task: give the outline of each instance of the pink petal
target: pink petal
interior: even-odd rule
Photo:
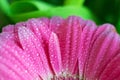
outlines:
[[[119,36],[112,25],[108,24],[101,25],[100,27],[96,27],[95,23],[91,21],[87,20],[86,21],[82,19],[79,17],[72,16],[65,19],[63,19],[59,17],[54,17],[50,19],[46,18],[39,18],[35,19],[35,18],[29,20],[25,22],[21,22],[16,24],[17,25],[9,25],[3,28],[3,32],[0,35],[0,80],[55,80],[60,79],[71,80],[75,79],[76,80],[82,79],[91,80],[97,80],[95,79],[104,80],[115,80],[113,79],[119,80],[120,78],[120,65],[119,63],[120,59],[120,54],[119,56],[120,50],[120,38]]]
[[[84,71],[84,68],[87,60],[89,56],[89,52],[92,44],[91,41],[95,32],[97,27],[96,27],[95,23],[94,23],[91,21],[86,21],[86,25],[83,26],[83,30],[81,34],[81,38],[80,42],[79,46],[80,44],[79,49],[78,61],[79,63],[79,75],[81,78],[84,74],[83,75]]]
[[[27,54],[28,54],[34,65],[37,70],[37,74],[39,75],[44,79],[49,78],[47,77],[45,76],[50,76],[51,70],[50,72],[50,68],[47,61],[45,53],[42,46],[41,45],[41,44],[36,36],[28,29],[24,27],[19,27],[18,33],[19,35],[20,42],[23,48]]]
[[[100,28],[99,27],[95,34],[96,38],[94,36],[93,39],[94,42],[91,49],[89,58],[86,66],[85,73],[86,76],[85,76],[87,80],[92,79],[99,79],[99,77],[102,71],[105,67],[105,66],[108,62],[113,57],[115,56],[117,51],[118,51],[120,47],[119,46],[120,43],[119,36],[115,33],[111,31],[113,28],[112,26],[103,26],[103,28],[102,27]],[[102,32],[103,33],[98,32],[100,31],[100,29],[106,29],[103,31],[101,30]],[[100,33],[99,36],[96,36],[96,34],[97,34]],[[111,45],[115,45],[114,47],[110,47]],[[116,44],[114,44],[114,41],[118,43]]]
[[[61,55],[60,48],[57,36],[55,35],[57,34],[52,33],[49,41],[49,50],[50,62],[54,71],[56,74],[54,75],[58,76],[62,70],[62,61],[61,63],[62,59],[61,61]]]
[[[120,78],[120,54],[119,51],[117,56],[116,54],[116,56],[111,59],[113,60],[110,60],[106,67],[103,71],[103,72],[100,77],[99,80],[119,80]]]
[[[3,27],[2,31],[5,32],[14,32],[14,27],[15,29],[14,25],[10,25]]]
[[[23,59],[22,61],[22,59],[17,57],[18,55],[20,58],[20,54],[19,56],[20,52],[24,53],[21,51],[17,52],[19,48],[16,48],[15,44],[16,46],[15,42],[11,41],[11,44],[8,40],[12,38],[9,38],[13,36],[8,36],[7,32],[6,34],[4,34],[2,33],[0,37],[0,62],[1,60],[0,65],[0,72],[4,74],[1,75],[1,79],[2,77],[5,78],[4,76],[6,76],[10,79],[15,79],[19,80],[24,79],[24,80],[31,79],[31,74],[30,76],[29,72],[26,72],[27,70],[28,69],[23,66],[21,65],[23,65],[27,62],[25,62],[22,64]]]
[[[78,52],[80,40],[81,33],[82,27],[80,27],[84,24],[81,22],[83,22],[81,18],[77,17],[69,17],[69,18],[65,20],[61,18],[57,17],[53,17],[50,21],[50,29],[55,32],[58,36],[58,38],[60,42],[61,53],[62,57],[62,61],[64,72],[71,73],[78,74],[78,71],[74,71],[76,70],[77,62],[78,62],[76,57],[79,55],[77,54]]]

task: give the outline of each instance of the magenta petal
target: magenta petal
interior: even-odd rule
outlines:
[[[44,26],[41,26],[42,24],[41,25],[37,19],[31,19],[27,21],[26,24],[26,28],[30,29],[34,34],[35,36],[36,34],[36,36],[39,40],[41,43],[42,41],[41,33],[39,29],[41,29],[39,28]]]
[[[78,59],[79,65],[79,74],[81,78],[84,74],[83,75],[84,71],[84,68],[87,60],[89,56],[90,49],[92,44],[92,41],[91,43],[94,33],[95,32],[97,27],[96,27],[95,23],[94,23],[91,21],[86,21],[86,25],[83,26],[83,30],[81,34],[81,38],[80,42],[79,46],[80,44],[79,48],[80,46],[79,51]]]
[[[62,70],[62,64],[61,55],[60,48],[57,36],[55,35],[57,34],[52,33],[49,41],[49,50],[50,62],[54,71],[57,76],[59,75]]]
[[[34,65],[33,65],[37,70],[37,74],[41,76],[43,79],[48,78],[45,76],[49,75],[50,77],[51,70],[50,72],[50,68],[47,61],[45,53],[42,46],[41,45],[41,44],[38,40],[36,36],[35,38],[35,35],[28,29],[24,27],[20,27],[18,31],[20,42],[22,46],[25,51],[29,56],[30,60],[32,60],[32,61]]]
[[[66,66],[65,65],[66,65],[66,59],[68,58],[66,57],[67,56],[65,52],[65,43],[66,43],[65,37],[66,38],[66,26],[65,25],[64,19],[61,18],[60,17],[54,17],[52,19],[50,19],[50,24],[49,24],[49,27],[51,29],[51,31],[55,32],[58,35],[58,39],[59,39],[60,47],[61,49],[60,50],[61,50],[62,64],[64,70],[66,69]],[[66,55],[66,56],[65,56]]]
[[[14,25],[10,25],[3,27],[2,31],[5,32],[14,32],[14,27],[15,29]]]
[[[110,59],[115,56],[120,47],[119,48],[120,41],[118,35],[115,35],[117,34],[111,31],[112,30],[112,26],[108,26],[110,27],[105,29],[107,30],[105,30],[101,33],[98,35],[100,36],[96,36],[96,40],[94,36],[93,40],[94,38],[94,44],[93,42],[92,48],[90,52],[90,54],[86,67],[85,72],[86,78],[87,80],[92,79],[99,79],[99,77],[102,71],[103,70]],[[100,30],[99,30],[99,27],[95,34],[99,33]],[[117,41],[117,44],[114,44],[114,41]],[[109,47],[112,46],[115,45],[114,47]],[[102,29],[102,27],[101,27],[100,29]],[[112,48],[113,50],[110,49]],[[104,28],[104,25],[103,27]]]
[[[118,51],[118,56],[117,54],[114,58],[113,57],[111,61],[110,59],[110,61],[106,67],[103,71],[103,72],[100,77],[99,80],[119,80],[120,78],[120,55]]]
[[[109,24],[105,24],[98,27],[97,28],[95,23],[89,20],[83,20],[83,19],[79,17],[72,16],[65,19],[64,19],[60,17],[54,17],[50,19],[46,18],[39,18],[35,19],[35,18],[29,20],[25,22],[21,22],[16,24],[17,25],[9,25],[3,28],[3,31],[0,35],[0,80],[119,80],[120,78],[120,37],[116,32],[114,26],[113,26]]]
[[[19,47],[16,47],[16,45],[14,41],[9,42],[9,40],[7,40],[12,38],[9,38],[13,36],[11,35],[12,36],[8,35],[10,36],[7,35],[11,33],[6,34],[8,33],[4,34],[2,33],[0,37],[0,54],[1,52],[0,57],[0,62],[1,60],[0,65],[0,73],[2,73],[0,76],[1,80],[2,78],[4,79],[5,77],[3,76],[7,76],[9,78],[7,79],[19,80],[23,79],[25,80],[30,79],[35,75],[31,76],[31,73],[27,72],[29,70],[23,66],[27,63],[23,60],[22,60],[21,56],[23,52]]]

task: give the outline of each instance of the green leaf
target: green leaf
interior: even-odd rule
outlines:
[[[41,11],[45,11],[53,7],[53,6],[48,4],[41,1],[38,1],[29,0],[25,1],[17,1],[13,3],[12,3],[10,7],[13,14],[20,14],[23,13],[21,14],[25,13],[39,10]]]
[[[50,17],[55,16],[60,16],[64,18],[68,18],[67,17],[72,15],[75,16],[79,16],[85,19],[89,19],[96,20],[96,19],[92,12],[90,11],[88,11],[90,10],[85,7],[77,8],[79,7],[69,6],[65,6],[63,7],[57,7],[50,10],[49,9],[49,13],[47,13]]]
[[[6,16],[10,16],[11,15],[10,8],[9,4],[7,0],[0,0],[0,10],[4,13],[8,15]]]

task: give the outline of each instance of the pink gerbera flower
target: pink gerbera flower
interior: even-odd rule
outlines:
[[[0,80],[120,80],[120,38],[118,34],[116,32],[113,26],[109,24],[105,24],[98,27],[96,26],[94,22],[88,20],[84,20],[78,17],[73,16],[75,17],[70,17],[66,19],[63,19],[59,17],[54,17],[50,19],[45,18],[31,19],[26,22],[22,22],[15,25],[9,25],[3,28],[3,30],[1,34],[0,35]]]

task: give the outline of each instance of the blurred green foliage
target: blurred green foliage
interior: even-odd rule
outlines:
[[[89,19],[95,21],[98,25],[101,24],[106,23],[110,23],[116,26],[117,31],[120,32],[120,0],[0,0],[0,25],[1,27],[6,25],[8,24],[12,24],[20,21],[24,21],[30,18],[41,17],[45,17],[60,16],[64,18],[65,18],[71,15],[79,16],[85,19]]]
[[[120,0],[86,0],[85,5],[85,6],[89,7],[90,10],[97,16],[98,16],[98,18],[101,22],[101,24],[106,23],[110,23],[116,26],[118,32],[120,33],[120,23],[119,25],[120,21]]]

